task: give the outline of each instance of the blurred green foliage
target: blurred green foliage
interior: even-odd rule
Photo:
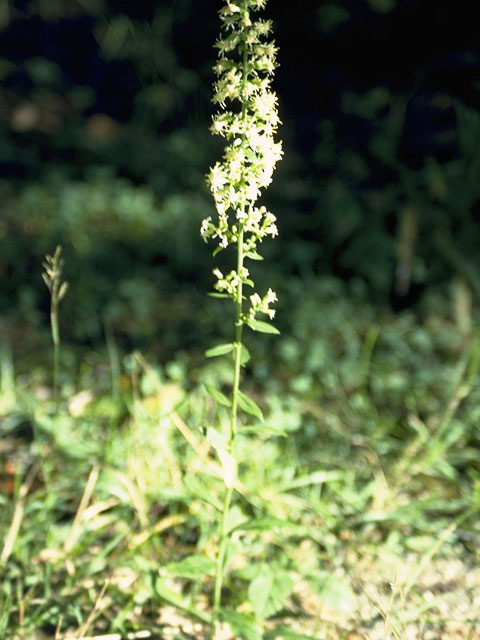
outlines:
[[[121,334],[142,334],[147,341],[156,334],[162,322],[162,309],[175,315],[175,301],[180,298],[182,282],[187,290],[194,286],[202,269],[202,243],[198,233],[200,222],[209,203],[201,193],[170,194],[160,204],[148,186],[134,186],[128,179],[115,177],[109,170],[97,170],[85,181],[54,180],[26,185],[9,203],[7,216],[3,222],[3,236],[8,248],[2,256],[3,269],[9,274],[8,298],[2,304],[4,311],[10,311],[21,282],[25,297],[30,301],[31,309],[24,309],[31,318],[37,308],[44,306],[45,294],[38,282],[42,258],[56,242],[64,244],[66,260],[66,277],[70,283],[70,301],[66,300],[64,312],[67,337],[81,339],[97,339],[102,336],[102,322],[106,321]]]
[[[159,308],[174,321],[180,309],[188,322],[187,298],[211,287],[209,255],[198,238],[198,223],[213,210],[204,182],[204,174],[217,156],[220,143],[209,134],[213,49],[218,23],[214,0],[199,7],[193,0],[127,3],[22,0],[13,8],[7,3],[0,19],[0,196],[0,310],[39,322],[47,301],[39,275],[41,259],[59,243],[64,246],[75,305],[66,302],[66,334],[82,341],[99,340],[106,319],[134,345],[143,333],[149,339],[161,332],[173,348],[184,340],[156,319]],[[480,127],[474,81],[478,52],[468,49],[470,30],[464,30],[465,46],[441,41],[440,34],[449,34],[442,12],[430,13],[431,33],[439,33],[427,60],[422,47],[423,10],[419,12],[404,61],[393,64],[409,9],[406,3],[335,0],[318,7],[313,1],[292,16],[279,6],[272,9],[281,56],[276,82],[286,154],[265,203],[279,216],[280,239],[277,246],[264,245],[271,272],[266,278],[333,276],[363,282],[366,298],[398,308],[413,306],[429,289],[460,277],[476,295],[478,270]],[[316,62],[306,58],[296,43],[312,35],[320,45]],[[191,325],[185,329],[190,343],[202,342],[201,333],[211,329]],[[452,31],[469,18],[461,13],[450,22]],[[406,68],[416,54],[417,74],[409,78]],[[310,9],[317,20],[305,21]],[[355,54],[346,55],[346,42]],[[177,301],[169,310],[167,300]]]

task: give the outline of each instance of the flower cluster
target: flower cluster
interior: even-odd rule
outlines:
[[[271,20],[253,19],[253,12],[264,7],[267,0],[228,0],[220,12],[222,23],[222,37],[215,43],[220,55],[214,68],[217,78],[215,83],[213,102],[222,109],[213,118],[212,133],[223,136],[227,142],[222,159],[211,168],[207,178],[215,203],[218,215],[217,219],[207,218],[202,223],[201,232],[203,239],[216,238],[221,250],[231,244],[240,244],[239,250],[244,257],[258,257],[257,246],[266,236],[277,236],[276,217],[264,207],[256,204],[263,188],[270,184],[275,166],[282,155],[282,145],[274,139],[279,123],[276,94],[270,88],[271,78],[275,69],[277,48],[273,41],[264,41],[272,29]],[[245,282],[244,276],[232,271],[226,280],[217,269],[217,290],[227,293],[238,301],[238,282]],[[256,296],[250,314],[260,311],[271,315],[268,305],[274,299],[268,293],[269,303],[259,303]]]
[[[242,267],[239,275],[234,269],[224,276],[223,273],[218,269],[214,269],[213,273],[217,278],[216,289],[222,293],[226,293],[231,296],[234,297],[240,283],[240,281],[253,285],[253,283],[248,279],[249,273],[245,267]]]
[[[270,304],[277,301],[277,297],[275,293],[272,289],[268,289],[267,294],[262,298],[256,293],[250,296],[251,308],[250,306],[249,315],[250,319],[254,319],[257,312],[265,313],[271,319],[273,319],[275,315],[275,310],[270,308]]]

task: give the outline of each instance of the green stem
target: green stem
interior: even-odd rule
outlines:
[[[53,398],[55,403],[58,403],[59,389],[59,377],[60,355],[60,337],[58,321],[57,307],[56,300],[52,297],[50,317],[53,346]]]
[[[237,431],[238,394],[240,386],[243,322],[243,284],[240,280],[238,288],[238,293],[236,301],[235,332],[234,373],[230,419],[229,453],[232,454],[235,436]],[[225,558],[230,538],[228,530],[228,519],[233,493],[233,487],[227,487],[225,493],[222,514],[219,547],[216,560],[214,598],[211,633],[212,640],[215,636],[215,630],[221,606],[221,593],[224,575]],[[237,273],[242,274],[244,257],[243,250],[243,225],[241,224],[237,246]],[[245,208],[245,202],[241,206]]]
[[[236,307],[235,326],[235,347],[234,374],[230,420],[230,449],[236,435],[237,425],[238,395],[240,384],[241,363],[243,328],[243,282],[240,280],[237,291],[238,293],[235,303]],[[237,248],[237,274],[241,274],[243,270],[243,263],[244,259],[243,248],[243,225],[240,226]],[[242,203],[242,209],[245,210],[245,203]],[[231,449],[228,453],[232,453]]]
[[[240,278],[235,301],[235,331],[234,372],[230,418],[230,430],[228,446],[228,452],[233,455],[234,443],[237,430],[238,397],[240,386],[243,327],[243,283]],[[225,566],[225,559],[230,539],[228,528],[229,513],[233,494],[233,487],[226,487],[222,512],[219,546],[216,561],[213,611],[211,629],[211,639],[214,640],[215,636],[217,623],[221,607],[221,595],[223,583]],[[237,242],[237,264],[236,271],[239,277],[242,278],[244,258],[244,227],[243,222],[239,222],[239,228]],[[244,44],[243,55],[242,86],[244,89],[247,77],[248,50]],[[242,118],[245,122],[247,111],[246,101],[242,102]],[[246,198],[244,193],[240,209],[245,214],[246,204]],[[245,141],[245,133],[243,133],[243,141]],[[241,220],[245,219],[242,215]]]
[[[237,290],[237,296],[235,302],[235,334],[234,373],[230,419],[230,435],[228,445],[228,453],[233,454],[234,441],[237,430],[238,396],[240,385],[243,326],[243,284],[240,280]],[[216,561],[214,598],[211,633],[212,640],[215,636],[215,631],[221,605],[221,593],[224,575],[225,556],[230,538],[228,530],[228,519],[233,492],[233,487],[227,487],[224,498],[219,545]],[[237,274],[242,274],[244,257],[243,246],[243,237],[244,233],[243,224],[240,224],[237,246]],[[246,204],[244,197],[241,208],[244,212]]]
[[[214,638],[216,624],[221,606],[221,593],[223,582],[223,577],[225,558],[229,540],[228,531],[228,518],[233,492],[233,488],[227,488],[225,494],[222,515],[220,538],[220,543],[216,560],[214,600],[212,623],[212,638]]]

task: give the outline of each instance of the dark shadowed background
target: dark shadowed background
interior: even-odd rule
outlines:
[[[110,326],[129,347],[152,343],[165,351],[202,343],[222,312],[205,308],[205,293],[211,286],[212,253],[198,235],[202,218],[215,212],[203,175],[222,153],[222,140],[210,136],[213,45],[219,30],[219,0],[0,0],[0,312],[8,326],[47,326],[49,297],[40,276],[44,255],[63,245],[70,290],[62,308],[64,332],[70,340],[95,344]],[[480,50],[473,3],[425,0],[303,0],[294,4],[271,0],[263,14],[273,19],[280,64],[273,82],[278,95],[285,154],[263,199],[279,217],[280,239],[264,244],[265,260],[257,276],[260,283],[276,288],[285,307],[291,307],[285,283],[292,277],[302,277],[308,297],[312,278],[334,275],[372,301],[398,309],[419,305],[425,292],[460,279],[476,296],[480,231]]]

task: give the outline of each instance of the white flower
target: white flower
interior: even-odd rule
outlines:
[[[210,228],[213,226],[211,222],[212,218],[208,217],[202,221],[200,232],[202,237],[206,240],[209,234]]]
[[[264,8],[267,0],[227,0],[220,12],[223,27],[222,37],[217,41],[218,60],[214,68],[217,79],[215,83],[213,100],[221,108],[212,121],[211,132],[223,136],[229,141],[222,158],[209,170],[208,181],[217,209],[218,219],[205,218],[200,229],[203,239],[216,238],[220,248],[241,242],[243,255],[255,251],[264,238],[278,234],[275,217],[262,206],[255,206],[263,188],[270,184],[276,163],[282,156],[282,145],[274,139],[280,121],[277,110],[277,98],[270,86],[271,77],[275,69],[277,49],[274,42],[265,40],[271,30],[271,20],[254,20],[253,11]],[[215,288],[227,294],[237,301],[244,284],[253,285],[242,262],[239,269],[241,276],[235,270],[225,275],[219,270],[213,271],[217,281]],[[276,301],[276,294],[270,289],[263,298],[254,292],[250,298],[249,316],[253,318],[258,311],[273,318],[275,312],[269,306]],[[231,110],[226,110],[226,102],[232,102]]]
[[[218,161],[210,170],[208,178],[211,188],[211,189],[214,194],[224,186],[228,181],[223,168],[221,164]]]
[[[220,14],[223,15],[231,15],[240,12],[240,7],[237,5],[231,2],[227,2],[227,4],[220,10]]]
[[[245,192],[246,197],[249,201],[254,202],[256,201],[260,194],[260,191],[258,181],[253,177],[249,179]]]
[[[272,303],[277,302],[278,300],[276,293],[270,288],[269,288],[265,297],[266,303],[268,305]]]
[[[252,308],[258,308],[261,304],[261,299],[258,293],[254,293],[254,294],[250,296],[250,299]]]

